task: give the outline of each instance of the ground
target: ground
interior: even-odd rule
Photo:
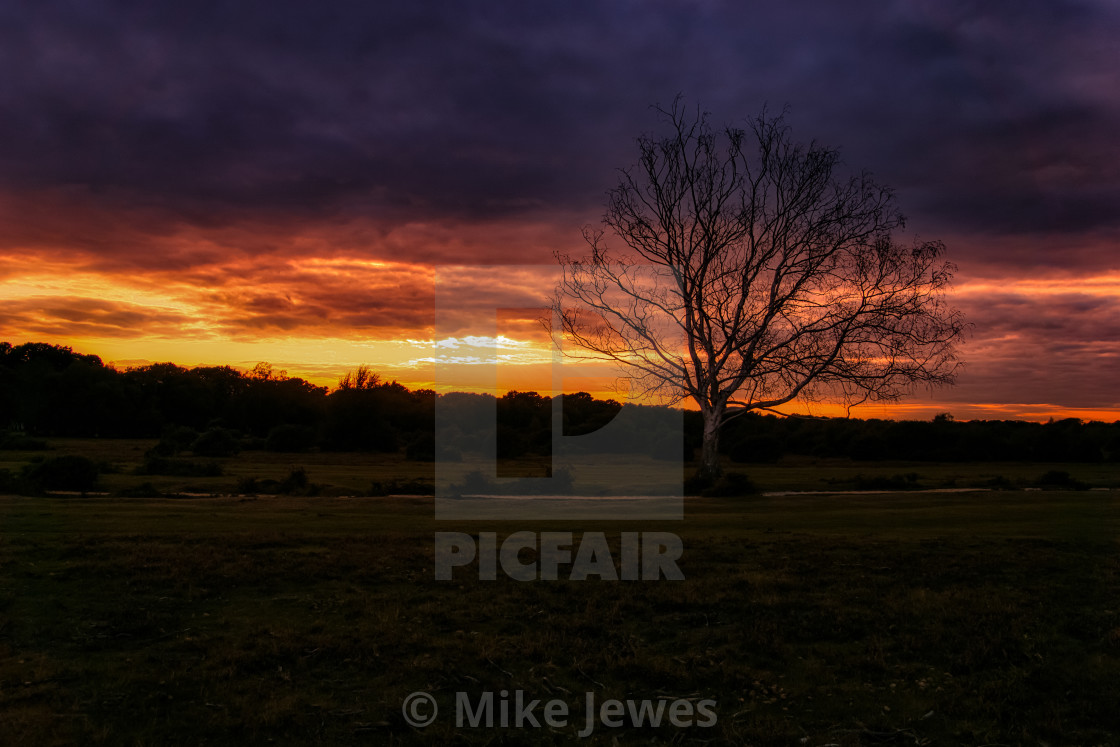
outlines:
[[[1115,693],[1120,692],[1120,491],[1005,491],[737,497],[686,500],[685,520],[652,525],[564,523],[540,525],[436,523],[431,498],[276,497],[142,498],[56,496],[0,498],[0,721],[11,744],[294,744],[755,744],[762,745],[1003,744],[1100,745],[1120,743]],[[683,582],[482,581],[466,567],[449,583],[433,579],[433,534],[437,531],[496,531],[500,536],[520,530],[605,531],[616,548],[620,530],[672,531],[684,540]],[[803,463],[747,469],[762,488],[829,486],[867,476],[919,473],[923,483],[1004,478],[1013,483],[1058,467],[1094,485],[1109,480],[1109,470],[1068,465],[856,465]],[[575,717],[566,729],[453,728],[454,694],[504,690],[567,701]],[[602,699],[714,699],[718,721],[713,727],[602,727],[579,740],[585,692]],[[322,483],[368,482],[379,469],[391,474],[394,460],[340,455],[248,455],[224,461],[225,481],[246,473],[279,478],[295,462]],[[406,725],[400,706],[415,690],[433,693],[443,715],[424,730]],[[417,466],[396,462],[402,476],[416,478]]]

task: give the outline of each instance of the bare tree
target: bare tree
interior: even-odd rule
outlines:
[[[381,380],[380,375],[376,373],[368,365],[360,365],[357,369],[347,372],[339,379],[338,388],[339,391],[374,389],[381,385]]]
[[[610,192],[602,228],[583,230],[592,254],[581,259],[558,253],[563,272],[553,303],[566,353],[598,358],[623,364],[638,390],[666,395],[670,401],[695,400],[704,419],[701,476],[711,479],[720,475],[718,448],[721,426],[746,411],[774,409],[792,401],[834,399],[850,406],[866,401],[896,399],[920,382],[931,386],[951,383],[958,364],[954,354],[965,324],[943,298],[955,268],[943,260],[944,246],[939,241],[898,244],[890,233],[905,226],[891,190],[874,182],[868,173],[838,178],[839,152],[817,144],[795,145],[782,116],[768,117],[764,111],[743,128],[711,129],[707,114],[687,110],[678,98],[671,108],[657,110],[670,126],[667,137],[639,137],[640,159]],[[626,249],[618,254],[608,249],[608,237],[619,239]]]

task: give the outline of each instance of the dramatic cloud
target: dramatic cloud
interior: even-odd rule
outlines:
[[[68,297],[64,298],[41,298],[29,297],[17,301],[0,300],[0,312],[7,325],[24,330],[30,336],[47,336],[70,335],[90,337],[115,337],[132,338],[154,336],[190,336],[195,333],[195,320],[188,316],[173,312],[161,311],[142,305],[102,301],[95,298]]]
[[[942,395],[946,400],[1000,404],[1045,403],[1073,408],[1107,408],[1120,411],[1120,396],[1114,383],[1120,380],[1120,278],[1112,277],[1084,290],[1073,290],[1068,283],[1059,282],[1026,284],[1016,293],[985,285],[966,287],[956,298],[975,325],[975,337],[965,348],[967,365],[957,388]]]
[[[301,3],[193,3],[188,7],[75,2],[7,7],[0,32],[0,61],[6,72],[0,95],[0,182],[15,190],[69,189],[74,200],[112,212],[123,206],[160,213],[162,221],[214,226],[266,215],[292,225],[364,215],[381,222],[482,220],[556,210],[596,211],[613,168],[633,160],[632,137],[655,124],[646,107],[682,91],[728,121],[789,102],[798,133],[845,147],[854,167],[868,166],[915,195],[916,209],[997,232],[1116,227],[1118,102],[1117,13],[1110,4],[1014,3],[800,3],[763,10],[729,2],[569,2],[546,9],[522,3],[337,4],[313,9]]]
[[[868,169],[895,188],[913,234],[945,239],[962,283],[961,300],[977,328],[960,388],[950,395],[976,402],[1046,402],[1058,406],[1115,406],[1116,286],[1083,298],[1078,290],[1120,272],[1120,10],[1110,2],[914,0],[756,4],[715,0],[429,3],[199,2],[184,4],[73,0],[58,3],[6,2],[0,12],[0,336],[138,340],[129,358],[151,358],[138,344],[145,338],[379,340],[432,339],[434,267],[446,264],[548,264],[554,251],[580,251],[580,225],[599,221],[605,191],[635,156],[634,137],[659,126],[650,104],[668,104],[678,92],[712,112],[714,122],[742,122],[766,105],[775,113],[787,105],[795,137],[839,146],[850,169]],[[505,286],[494,289],[506,308],[535,306],[538,294]],[[1056,277],[1069,285],[1065,296],[1033,295],[1025,286]]]

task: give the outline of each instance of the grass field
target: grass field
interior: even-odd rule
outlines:
[[[100,476],[99,490],[112,494],[148,483],[163,493],[236,493],[238,483],[246,478],[281,480],[293,469],[303,468],[311,482],[320,484],[327,495],[368,495],[372,482],[413,481],[432,483],[434,471],[432,463],[407,461],[394,454],[333,452],[283,453],[253,451],[226,458],[179,457],[187,462],[218,465],[221,476],[136,475],[146,452],[159,442],[153,439],[51,439],[49,450],[37,452],[0,450],[0,468],[16,473],[32,460],[67,454],[83,455],[110,469]],[[727,469],[746,473],[760,491],[843,491],[859,489],[876,480],[895,481],[913,488],[1023,488],[1037,486],[1039,478],[1048,472],[1065,471],[1085,486],[1120,488],[1120,469],[1115,464],[999,463],[865,462],[842,459],[822,459],[791,457],[774,464],[725,464]],[[498,475],[543,475],[547,460],[530,457],[516,461],[499,462]],[[594,488],[604,477],[594,471],[577,475],[575,488]],[[641,474],[632,457],[617,458],[629,467],[628,475]]]
[[[685,521],[638,525],[436,523],[431,498],[247,497],[132,499],[105,497],[0,497],[0,743],[35,745],[417,744],[1120,745],[1120,546],[1120,491],[1014,491],[783,496],[687,500]],[[615,546],[620,530],[671,531],[683,537],[682,582],[481,581],[465,567],[449,583],[433,579],[433,531],[496,531],[501,535],[522,530],[605,531]],[[570,703],[573,724],[560,729],[454,729],[453,694],[504,690]],[[718,720],[713,727],[601,727],[582,740],[584,692],[602,699],[714,698]],[[789,464],[746,470],[763,488],[820,487],[852,473],[906,473],[905,465]],[[396,475],[391,459],[299,454],[312,478],[340,486],[349,473],[356,489],[377,470]],[[961,481],[991,473],[1025,481],[1046,467],[1035,465],[914,465],[926,479]],[[406,725],[400,705],[414,691],[432,692],[443,713],[425,730]],[[274,477],[289,464],[281,456],[252,454],[225,463],[226,476],[253,473]],[[1107,483],[1110,473],[1058,465],[1086,482]],[[109,461],[133,446],[104,444]]]

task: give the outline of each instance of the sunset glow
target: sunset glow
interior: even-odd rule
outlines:
[[[958,270],[951,298],[973,324],[957,386],[851,411],[857,417],[922,418],[949,411],[959,418],[1120,418],[1120,151],[1120,73],[1114,43],[1120,24],[1114,8],[1101,2],[1067,18],[1024,12],[1015,35],[981,12],[920,6],[887,14],[865,45],[836,46],[835,40],[859,28],[859,16],[822,4],[802,22],[774,9],[759,17],[730,7],[695,4],[651,18],[640,34],[607,6],[551,26],[516,9],[499,18],[458,8],[448,18],[318,18],[300,42],[251,33],[252,13],[225,18],[240,35],[218,35],[214,26],[119,10],[96,36],[84,33],[81,22],[29,12],[0,30],[7,73],[0,97],[9,115],[0,135],[0,340],[68,345],[122,368],[153,362],[250,368],[261,361],[325,387],[362,363],[410,387],[439,386],[435,366],[459,365],[465,389],[552,389],[553,351],[532,316],[497,318],[494,310],[541,308],[552,289],[529,276],[500,285],[486,267],[555,267],[554,252],[585,252],[581,227],[598,224],[606,191],[634,158],[633,138],[654,126],[648,107],[681,91],[724,123],[786,102],[796,138],[840,145],[848,167],[873,169],[910,217],[905,234],[943,239]],[[456,282],[488,292],[492,309],[464,307],[459,331],[437,331],[435,276],[452,264],[470,267]],[[568,363],[561,386],[617,398],[618,371],[603,365]],[[495,349],[478,341],[502,325],[497,381],[485,362]],[[787,412],[848,414],[829,404],[797,403]],[[671,50],[649,66],[647,48]],[[904,101],[876,93],[902,90]],[[368,26],[370,39],[348,33]]]
[[[158,271],[124,277],[95,271],[69,272],[49,262],[9,261],[4,264],[4,339],[58,343],[98,355],[118,368],[170,360],[186,367],[227,364],[247,370],[262,361],[319,385],[334,386],[342,374],[362,364],[372,365],[385,377],[413,387],[433,387],[433,365],[455,363],[463,367],[464,388],[478,391],[551,390],[553,354],[549,341],[532,318],[512,322],[499,342],[499,385],[489,384],[486,372],[468,372],[494,358],[491,341],[470,337],[433,339],[430,267],[352,257],[311,258],[252,268],[243,261],[207,268],[213,278],[237,275],[260,278],[247,288],[220,281],[209,287]],[[977,327],[964,352],[967,367],[957,388],[917,395],[904,403],[864,404],[850,413],[858,417],[925,419],[948,410],[961,419],[1042,419],[1069,417],[1109,421],[1120,419],[1120,407],[1108,400],[1112,388],[1105,373],[1120,361],[1120,342],[1114,334],[1120,297],[1120,275],[1103,274],[1096,276],[967,281],[957,285],[953,297]],[[1049,349],[1073,347],[1099,370],[1085,371],[1077,390],[1050,394],[1046,369],[1064,367],[1061,361],[1046,361]],[[575,389],[617,399],[618,371],[611,365],[567,362],[572,377],[583,377]],[[376,298],[409,296],[410,305],[395,308],[386,321],[375,317]],[[801,404],[784,411],[845,416],[847,409],[825,403]],[[1062,398],[1083,397],[1094,381],[1100,381],[1098,403],[1064,404]],[[1017,377],[1004,377],[997,365],[1001,361],[1019,366]],[[1000,401],[1016,389],[1040,394],[1017,401]],[[512,301],[529,292],[510,290]]]

